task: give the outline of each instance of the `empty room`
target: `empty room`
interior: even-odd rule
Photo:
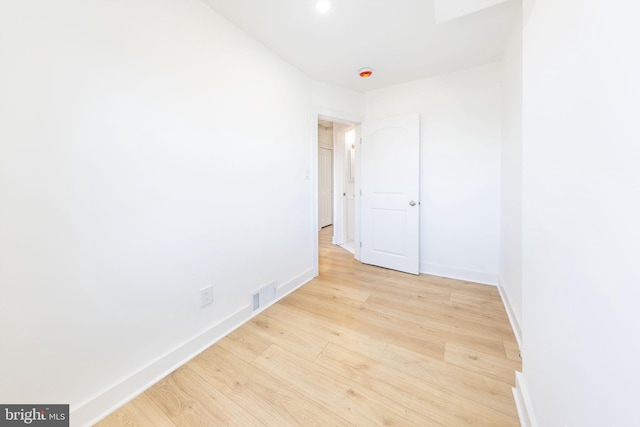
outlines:
[[[0,425],[141,426],[423,426],[640,427],[640,309],[640,221],[640,71],[638,5],[618,0],[259,0],[0,0]]]

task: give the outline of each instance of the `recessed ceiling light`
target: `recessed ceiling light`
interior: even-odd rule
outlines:
[[[328,11],[331,7],[331,3],[329,1],[325,0],[321,0],[317,2],[316,5],[317,10],[323,13]]]

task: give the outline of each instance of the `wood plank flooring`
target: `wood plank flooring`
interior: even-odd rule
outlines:
[[[126,426],[496,426],[520,426],[510,388],[514,385],[514,371],[522,369],[516,343],[496,287],[425,275],[414,276],[362,264],[354,260],[352,255],[331,243],[332,230],[329,226],[320,232],[320,276],[268,309],[156,384],[144,393],[99,423],[99,427]]]

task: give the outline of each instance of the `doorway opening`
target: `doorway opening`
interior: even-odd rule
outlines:
[[[352,122],[340,121],[326,117],[318,116],[318,218],[318,230],[331,225],[332,233],[331,240],[333,244],[341,246],[358,258],[356,243],[357,239],[357,208],[358,200],[356,196],[357,158],[356,142],[359,132],[359,125]]]
[[[333,225],[334,221],[334,137],[334,127],[333,122],[322,120],[318,120],[318,211],[319,229]]]
[[[352,251],[356,260],[366,263],[413,274],[419,274],[420,268],[420,166],[420,115],[415,113],[400,116],[370,120],[362,124],[355,122],[317,115],[318,124],[329,121],[333,130],[332,196],[333,203],[331,220],[333,224],[332,243]],[[320,230],[318,203],[320,195],[318,183],[318,173],[314,173],[313,191],[315,195],[314,221]],[[312,237],[315,276],[318,274],[318,235],[316,231]],[[318,138],[314,138],[313,169],[318,172],[319,147]]]

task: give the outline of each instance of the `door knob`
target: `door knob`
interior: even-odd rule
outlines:
[[[414,206],[416,206],[416,202],[415,201],[411,201],[410,200],[409,205],[413,207]]]

